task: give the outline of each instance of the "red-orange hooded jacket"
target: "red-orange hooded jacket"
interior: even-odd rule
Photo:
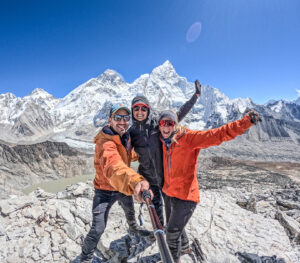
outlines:
[[[106,134],[102,129],[95,138],[94,141],[96,144],[95,148],[94,161],[94,166],[96,170],[96,173],[94,181],[94,187],[98,189],[112,191],[118,191],[126,195],[132,195],[134,188],[136,184],[145,179],[137,173],[130,167],[130,163],[132,159],[137,160],[137,155],[132,151],[130,146],[128,152],[124,147],[121,142],[120,136],[116,135]]]
[[[199,153],[202,148],[206,148],[218,145],[225,141],[233,140],[237,136],[243,134],[248,128],[252,126],[251,119],[248,115],[239,120],[229,123],[218,128],[205,131],[193,131],[187,129],[180,133],[175,135],[176,137],[176,141],[172,143],[168,150],[163,142],[164,175],[164,181],[163,192],[169,196],[178,198],[184,200],[188,200],[200,203],[199,194],[199,189],[197,177],[197,161]]]

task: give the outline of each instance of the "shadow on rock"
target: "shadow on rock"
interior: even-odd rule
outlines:
[[[152,262],[154,263],[158,261],[156,255],[145,257],[150,259],[145,261],[145,260],[141,258],[142,252],[154,243],[154,240],[150,237],[141,237],[138,235],[129,233],[129,234],[111,242],[109,248],[105,247],[101,241],[98,244],[98,249],[95,253],[93,263],[105,262],[106,263],[115,263],[126,262],[135,257],[140,258],[138,262]]]

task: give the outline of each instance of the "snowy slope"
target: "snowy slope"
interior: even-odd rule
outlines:
[[[83,144],[90,142],[99,128],[105,124],[110,106],[116,102],[121,102],[130,106],[132,98],[141,93],[148,98],[153,109],[158,110],[171,108],[177,109],[194,94],[194,83],[189,81],[184,77],[179,76],[170,62],[166,62],[154,69],[151,73],[142,75],[132,83],[126,83],[117,72],[109,69],[97,77],[89,80],[76,88],[63,98],[58,99],[41,89],[36,89],[30,94],[23,98],[19,98],[10,93],[0,95],[0,139],[13,143],[24,142],[33,142],[47,138],[52,138],[59,141],[65,141],[72,145],[72,140],[77,140],[76,144]],[[213,128],[238,118],[244,113],[247,108],[256,108],[266,115],[290,121],[300,121],[299,106],[295,102],[291,105],[283,101],[274,101],[264,106],[255,105],[250,98],[240,98],[230,99],[218,89],[208,86],[203,86],[201,96],[192,110],[186,117],[183,122],[193,129],[202,129]],[[292,134],[298,135],[298,130]],[[201,76],[198,77],[201,83]]]

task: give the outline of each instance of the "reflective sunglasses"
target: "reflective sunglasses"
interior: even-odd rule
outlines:
[[[112,118],[116,121],[118,122],[122,120],[122,117],[125,122],[129,122],[130,120],[130,115],[126,115],[114,114],[116,115],[112,115]]]
[[[133,107],[133,111],[136,112],[137,112],[141,109],[142,112],[144,112],[148,111],[148,108],[145,106],[140,106],[142,107],[138,106],[134,106],[136,107]]]
[[[170,125],[172,128],[175,124],[175,122],[171,120],[160,120],[159,122],[159,126],[165,126],[169,127]]]

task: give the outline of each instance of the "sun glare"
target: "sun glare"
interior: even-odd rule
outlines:
[[[186,37],[187,42],[191,43],[197,40],[200,35],[202,27],[202,24],[199,22],[195,22],[195,23],[191,25],[187,32]]]

